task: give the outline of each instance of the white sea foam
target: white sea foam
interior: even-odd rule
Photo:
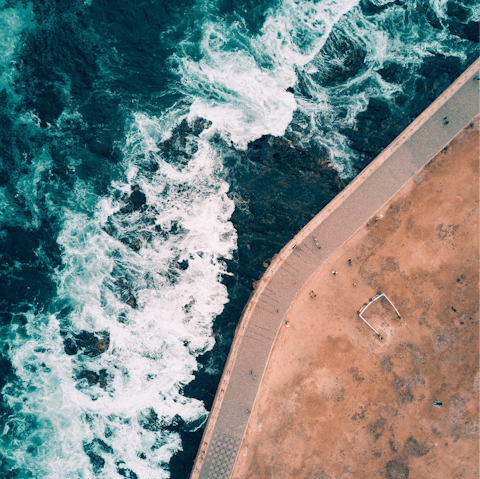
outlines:
[[[429,0],[429,3],[432,9],[440,19],[446,19],[448,18],[447,11],[448,0]]]
[[[284,0],[281,5],[270,12],[260,33],[254,37],[249,36],[244,25],[240,21],[228,26],[222,19],[210,20],[203,25],[200,52],[203,58],[199,61],[179,53],[172,57],[181,78],[183,92],[192,98],[191,115],[209,119],[212,123],[211,131],[219,131],[224,138],[239,148],[245,149],[250,142],[266,134],[282,136],[292,119],[293,112],[298,106],[292,94],[286,91],[288,87],[293,87],[297,79],[296,71],[312,60],[321,49],[336,22],[356,4],[358,0],[341,1],[331,0],[316,3]]]
[[[198,62],[189,57],[174,57],[177,61],[184,92],[192,97],[193,103],[190,110],[192,117],[198,116],[210,120],[212,124],[211,131],[219,131],[224,138],[240,148],[246,148],[248,143],[265,134],[282,135],[292,118],[292,113],[296,107],[296,103],[291,93],[286,92],[286,88],[293,85],[295,79],[294,72],[288,68],[271,71],[260,66],[250,51],[241,49],[230,49],[228,45],[233,30],[238,38],[238,42],[252,42],[244,36],[241,25],[236,25],[230,29],[220,22],[208,22],[203,31],[201,46],[203,58]]]
[[[90,477],[91,473],[83,447],[95,438],[100,438],[113,448],[114,454],[102,453],[106,462],[98,477],[120,477],[117,472],[118,462],[142,478],[169,477],[161,468],[181,446],[179,434],[166,431],[144,428],[141,422],[153,412],[167,424],[178,415],[194,429],[204,422],[207,413],[202,402],[182,396],[181,388],[193,379],[192,373],[198,368],[195,357],[213,347],[212,319],[222,311],[227,299],[227,290],[220,282],[220,275],[227,271],[221,258],[229,258],[236,245],[236,234],[229,220],[234,204],[227,196],[228,186],[220,177],[221,161],[206,140],[200,138],[197,151],[185,167],[177,168],[164,161],[158,153],[154,136],[153,119],[138,114],[126,141],[124,166],[125,180],[112,186],[112,196],[98,200],[84,183],[78,180],[74,197],[63,215],[63,227],[58,239],[63,251],[63,263],[56,273],[58,288],[56,304],[73,308],[65,318],[61,312],[49,315],[29,315],[29,334],[37,339],[24,340],[20,334],[11,345],[11,357],[18,376],[32,392],[24,396],[13,389],[6,399],[11,406],[20,405],[23,412],[13,422],[24,421],[26,416],[35,417],[39,427],[24,431],[24,446],[4,453],[41,477]],[[82,331],[108,331],[110,338],[109,350],[95,358],[66,356],[60,336],[60,329],[74,333]],[[146,210],[114,215],[123,206],[116,193],[129,192],[131,183],[138,184],[146,196]],[[81,370],[97,371],[106,370],[109,385],[104,389],[75,378]],[[113,281],[118,277],[127,282],[138,303],[134,310],[119,298]],[[128,236],[139,239],[143,245],[135,252],[117,238]],[[118,232],[116,237],[109,236],[102,228],[108,219]],[[42,454],[29,454],[28,449],[40,438]],[[159,165],[156,173],[144,174],[146,161]],[[183,261],[188,261],[188,267],[181,269],[176,266]],[[168,234],[156,234],[159,228]]]

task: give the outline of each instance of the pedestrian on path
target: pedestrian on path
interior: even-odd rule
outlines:
[[[312,289],[311,293],[311,297],[313,300],[316,296],[316,295]]]

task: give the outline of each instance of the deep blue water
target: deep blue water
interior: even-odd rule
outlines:
[[[273,254],[370,161],[478,56],[479,7],[471,0],[302,0],[264,1],[122,0],[44,1],[0,0],[0,290],[0,390],[0,476],[8,478],[187,478],[235,327],[252,286]]]

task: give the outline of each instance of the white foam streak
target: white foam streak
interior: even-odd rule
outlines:
[[[441,18],[446,19],[447,17],[446,7],[448,2],[448,0],[429,0],[429,3],[432,9],[436,14],[439,18]]]
[[[245,148],[249,142],[265,134],[282,135],[291,119],[296,105],[293,95],[284,90],[294,83],[295,76],[292,71],[270,71],[260,68],[250,53],[241,50],[227,51],[222,50],[227,40],[222,30],[225,26],[210,22],[205,30],[202,45],[204,58],[198,63],[188,58],[179,58],[183,84],[187,93],[193,92],[194,99],[190,111],[190,118],[201,117],[212,122],[211,130],[220,131],[226,140],[231,142],[240,148]]]
[[[336,22],[357,4],[358,0],[343,2],[330,0],[314,3],[284,0],[279,8],[270,12],[259,35],[249,38],[240,22],[229,26],[220,20],[207,22],[203,30],[201,46],[202,59],[198,62],[187,56],[174,55],[173,59],[178,65],[177,70],[181,77],[184,92],[192,97],[190,115],[205,118],[212,122],[211,131],[219,131],[225,139],[240,148],[246,148],[247,144],[263,135],[282,136],[292,119],[293,111],[298,107],[294,97],[286,89],[294,86],[297,79],[296,69],[304,67],[321,49]]]
[[[301,68],[315,58],[322,48],[331,32],[334,25],[348,12],[359,3],[359,0],[340,1],[336,0],[325,0],[318,2],[304,2],[297,0],[284,0],[280,9],[271,11],[271,15],[267,18],[262,29],[262,34],[258,41],[267,45],[269,50],[278,63]]]

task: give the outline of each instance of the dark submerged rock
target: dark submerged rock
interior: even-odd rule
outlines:
[[[129,213],[133,211],[137,211],[142,209],[142,208],[146,203],[146,197],[144,193],[140,189],[139,185],[133,185],[131,188],[132,192],[129,197],[124,197],[125,206],[120,209],[120,212],[124,214]]]
[[[71,338],[68,338],[64,339],[64,349],[66,354],[69,355],[76,355],[78,351],[77,347],[73,339]]]
[[[136,299],[131,290],[129,283],[121,278],[118,278],[114,283],[118,288],[121,300],[130,306],[135,309],[137,307],[137,303]]]
[[[107,350],[110,344],[110,340],[109,333],[105,331],[106,332],[91,333],[85,331],[75,335],[75,340],[78,347],[84,350],[83,353],[84,354],[91,357],[95,357],[101,354]]]
[[[103,390],[108,386],[107,379],[107,369],[102,369],[97,373],[93,371],[86,370],[79,373],[77,377],[80,379],[87,379],[89,385],[94,385],[98,384]]]
[[[194,139],[200,135],[203,131],[211,126],[211,122],[201,118],[197,118],[191,122],[189,122],[185,119],[177,126],[173,129],[170,137],[162,142],[158,145],[163,153],[166,160],[179,166],[186,166],[194,154],[198,151],[198,147]]]
[[[102,452],[103,453],[113,454],[113,449],[105,442],[99,438],[94,438],[91,442],[83,444],[83,448],[85,453],[89,458],[91,464],[95,474],[98,474],[103,468],[105,464],[105,460],[102,456]]]
[[[102,456],[91,451],[85,451],[86,455],[89,457],[93,470],[95,474],[98,474],[104,466],[105,464],[105,460]]]
[[[82,332],[75,334],[70,338],[64,338],[64,346],[66,354],[70,355],[74,355],[81,351],[85,356],[95,357],[103,353],[108,349],[110,342],[109,334],[107,331],[92,333],[93,332],[82,331]]]
[[[326,70],[312,75],[312,79],[317,83],[327,87],[332,87],[337,86],[345,82],[350,78],[355,76],[365,69],[365,65],[364,61],[366,52],[362,45],[355,44],[350,39],[341,37],[335,30],[329,35],[321,52],[322,57],[329,58],[338,56],[341,51],[341,64],[332,65]]]

